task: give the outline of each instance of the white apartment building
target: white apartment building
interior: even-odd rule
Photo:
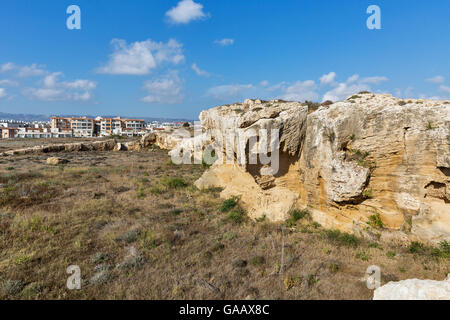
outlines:
[[[94,135],[94,120],[86,117],[81,117],[83,118],[71,118],[71,127],[73,134],[74,137],[93,137]]]

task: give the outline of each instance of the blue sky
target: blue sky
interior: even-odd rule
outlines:
[[[246,98],[283,98],[287,100],[340,100],[353,93],[363,90],[388,93],[405,98],[421,98],[450,99],[450,0],[425,1],[303,0],[181,0],[136,0],[130,1],[108,0],[2,0],[0,4],[0,112],[47,114],[97,114],[147,116],[197,119],[200,111],[216,105],[240,101]],[[382,30],[369,30],[366,25],[368,5],[380,6]],[[74,4],[81,8],[81,30],[67,30],[67,7]]]

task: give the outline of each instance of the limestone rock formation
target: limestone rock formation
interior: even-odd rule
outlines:
[[[264,215],[274,221],[286,220],[289,210],[295,207],[309,208],[314,220],[328,228],[336,228],[344,231],[363,234],[374,227],[373,233],[381,235],[382,240],[396,241],[415,240],[434,243],[450,238],[450,102],[433,100],[402,100],[387,94],[360,93],[341,102],[319,107],[316,111],[308,112],[308,106],[296,102],[247,100],[243,103],[217,107],[201,112],[200,119],[204,131],[201,136],[181,141],[177,149],[203,150],[210,144],[224,153],[224,141],[233,140],[227,150],[234,160],[233,164],[218,160],[195,184],[200,188],[213,186],[224,187],[222,197],[238,196],[251,217],[258,218]],[[273,129],[279,130],[279,169],[271,173],[268,163],[251,163],[250,159],[255,152],[259,155],[261,140],[252,143],[247,139],[260,129],[267,129],[267,137]],[[379,217],[382,225],[374,226],[369,224],[370,217]],[[269,146],[268,157],[277,152]],[[243,134],[246,139],[235,139],[236,134]]]
[[[390,282],[383,286],[378,288],[374,292],[373,300],[450,300],[450,274],[445,281],[410,279],[397,282]]]
[[[56,165],[68,163],[69,161],[65,159],[63,159],[56,157],[49,157],[51,158],[47,158],[46,163],[50,165]]]

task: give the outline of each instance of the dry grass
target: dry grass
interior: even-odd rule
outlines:
[[[45,165],[45,159],[51,155],[20,156],[0,159],[0,299],[264,299],[371,299],[372,293],[361,280],[368,266],[375,264],[381,267],[383,283],[397,279],[418,278],[443,279],[450,270],[448,258],[433,254],[355,240],[347,235],[325,230],[310,221],[307,214],[293,213],[293,218],[287,224],[273,224],[261,219],[258,223],[247,219],[237,204],[219,198],[220,189],[198,190],[192,185],[205,169],[200,165],[175,166],[169,163],[166,150],[148,150],[141,153],[100,152],[63,153],[56,155],[70,160],[67,165],[56,167]],[[66,268],[70,265],[77,265],[81,268],[83,283],[82,290],[68,290]],[[95,282],[89,281],[96,274]]]

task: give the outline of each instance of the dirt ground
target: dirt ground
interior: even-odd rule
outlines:
[[[220,199],[220,189],[198,190],[192,184],[206,169],[201,165],[173,165],[165,151],[156,148],[138,152],[86,152],[0,157],[0,299],[372,299],[373,291],[367,288],[364,278],[368,266],[377,265],[381,270],[381,282],[414,278],[443,280],[450,271],[448,247],[430,248],[418,244],[402,247],[370,242],[348,235],[324,229],[309,219],[307,212],[297,212],[284,224],[248,220],[236,199]],[[72,265],[80,266],[82,282],[80,290],[69,290],[65,285],[70,275],[65,270]],[[30,142],[2,141],[0,150],[9,150]],[[56,166],[47,165],[45,159],[54,155],[70,162]]]

